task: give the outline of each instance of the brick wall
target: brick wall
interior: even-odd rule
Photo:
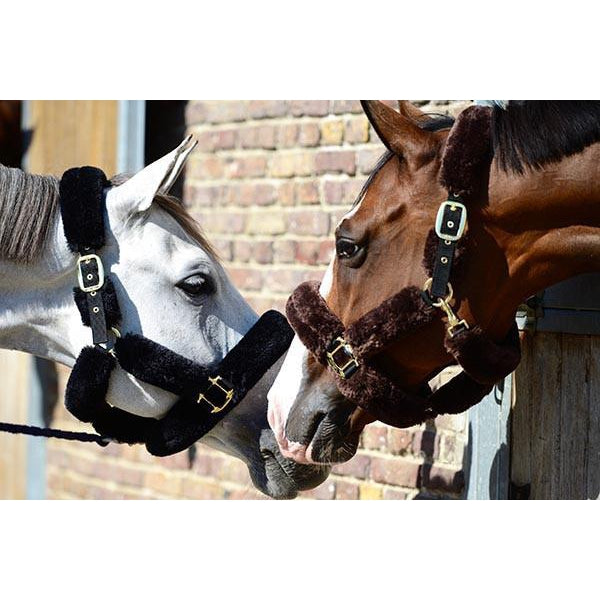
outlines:
[[[321,277],[330,258],[334,227],[353,201],[384,147],[362,113],[359,101],[317,100],[313,101],[190,101],[186,113],[187,129],[198,139],[198,146],[187,165],[184,196],[188,206],[218,250],[236,286],[259,313],[273,306],[281,310],[290,292],[300,282]],[[140,447],[112,446],[105,450],[52,441],[49,445],[48,472],[48,497],[107,498],[252,498],[265,497],[253,489],[243,463],[198,444],[193,459],[188,452],[164,459],[152,458]],[[301,497],[348,499],[387,499],[459,497],[464,487],[462,464],[467,435],[466,415],[440,417],[422,426],[400,431],[375,422],[365,429],[357,455],[347,463],[335,467],[329,479],[315,490],[303,493]],[[458,113],[468,103],[461,101],[418,101],[426,111]],[[72,424],[72,419],[62,411],[58,417]]]

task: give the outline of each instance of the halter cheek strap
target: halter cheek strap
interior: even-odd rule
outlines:
[[[70,250],[78,254],[78,287],[72,291],[84,325],[92,329],[93,345],[83,348],[74,366],[66,388],[65,403],[68,410],[81,421],[90,422],[101,436],[125,443],[144,443],[151,454],[164,456],[184,450],[204,435],[241,402],[248,392],[286,351],[293,337],[293,332],[283,315],[274,310],[266,312],[217,366],[206,368],[140,335],[128,334],[122,338],[118,328],[121,318],[118,299],[113,285],[98,253],[104,245],[104,190],[109,185],[103,172],[93,167],[83,167],[65,172],[60,185],[60,205],[65,234]],[[160,420],[137,416],[110,405],[105,401],[112,374],[118,366],[140,380],[177,395],[179,399],[171,410]]]

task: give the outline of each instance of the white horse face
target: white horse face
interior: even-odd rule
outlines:
[[[234,287],[223,268],[191,224],[184,210],[164,198],[194,145],[188,138],[180,147],[121,184],[109,188],[106,198],[106,244],[98,253],[114,285],[122,314],[121,333],[140,334],[204,366],[217,364],[255,323],[258,317]],[[22,350],[72,366],[82,348],[92,343],[91,330],[83,325],[70,291],[76,284],[75,258],[68,250],[58,217],[53,242],[38,262],[27,267],[0,261],[2,297],[12,299],[8,310],[0,305],[0,346]],[[254,483],[261,491],[275,497],[293,497],[300,489],[309,489],[324,481],[328,469],[296,465],[281,455],[267,421],[266,393],[276,374],[277,365],[248,394],[245,399],[200,441],[241,459],[247,464]],[[160,418],[178,401],[175,395],[136,379],[118,367],[113,371],[106,400],[112,405],[140,416]]]

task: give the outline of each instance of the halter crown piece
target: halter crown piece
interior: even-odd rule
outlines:
[[[71,251],[79,255],[77,263],[78,288],[74,288],[74,298],[84,324],[92,329],[93,345],[83,348],[74,366],[66,388],[65,405],[72,414],[82,421],[91,423],[96,431],[107,439],[125,443],[144,443],[151,454],[164,456],[184,450],[204,435],[235,407],[289,347],[293,333],[284,316],[276,311],[267,311],[216,367],[206,368],[140,335],[128,333],[122,337],[119,328],[121,316],[116,292],[99,254],[105,243],[104,232],[105,190],[110,185],[102,171],[92,166],[67,170],[60,181],[60,206],[66,239]],[[161,420],[141,417],[109,405],[105,400],[112,372],[118,366],[138,379],[161,388],[179,396],[178,401]]]
[[[320,294],[318,282],[306,282],[297,287],[289,299],[286,308],[287,317],[299,338],[320,364],[330,368],[335,375],[337,387],[343,395],[384,423],[399,427],[409,427],[441,414],[457,414],[474,405],[490,392],[495,383],[513,371],[520,361],[520,345],[516,323],[501,343],[494,342],[477,326],[471,326],[455,314],[453,306],[453,290],[450,279],[453,272],[455,280],[460,276],[469,244],[467,230],[467,205],[486,195],[493,152],[491,141],[491,109],[481,106],[471,106],[460,114],[450,133],[442,163],[441,181],[450,195],[439,207],[434,228],[430,231],[425,248],[424,265],[429,276],[422,289],[410,285],[391,297],[347,327],[333,314]],[[463,371],[433,392],[426,383],[418,393],[408,392],[379,366],[377,355],[389,345],[433,322],[439,310],[443,311],[446,321],[445,348]]]

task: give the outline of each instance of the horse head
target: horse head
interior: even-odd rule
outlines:
[[[598,102],[587,106],[552,106],[475,108],[490,112],[490,153],[495,150],[495,159],[475,186],[468,204],[468,230],[459,264],[453,274],[453,312],[472,328],[476,326],[495,343],[501,343],[513,326],[517,306],[531,294],[570,276],[600,269],[600,259],[597,160],[600,131]],[[378,101],[364,101],[363,109],[387,150],[375,168],[350,211],[340,220],[335,233],[335,252],[319,290],[330,311],[347,327],[404,289],[423,290],[430,275],[429,267],[435,253],[431,235],[440,206],[448,196],[442,171],[453,128],[453,119],[430,117],[409,103],[401,102],[399,112]],[[356,450],[360,433],[374,415],[349,402],[340,391],[340,380],[295,338],[269,395],[269,419],[284,455],[304,463],[328,463],[349,460]],[[447,318],[441,309],[423,324],[389,343],[368,359],[414,397],[433,376],[454,361],[447,342]],[[556,118],[567,112],[566,124],[579,117],[571,147],[563,139],[555,142]],[[531,109],[545,114],[529,123],[520,112]],[[468,148],[454,147],[452,158],[468,155]],[[466,168],[467,161],[458,161],[453,169]],[[528,139],[515,123],[528,127]]]
[[[179,200],[168,195],[169,189],[177,177],[194,145],[189,138],[175,150],[129,178],[117,176],[105,193],[105,244],[98,252],[114,286],[122,315],[120,333],[139,334],[200,365],[208,367],[220,362],[257,320],[257,316],[235,288],[210,245],[195,222]],[[57,361],[71,367],[83,347],[91,344],[90,328],[84,326],[72,296],[76,273],[76,258],[67,245],[60,213],[57,209],[58,182],[54,178],[29,175],[17,170],[0,167],[0,201],[3,219],[0,235],[0,304],[0,342],[3,347],[20,350]],[[274,376],[275,366],[240,404],[216,425],[201,441],[245,460],[256,487],[274,497],[293,497],[299,490],[313,487],[326,478],[326,469],[298,466],[281,456],[266,421],[266,391]],[[177,395],[139,380],[119,367],[111,375],[106,400],[110,405],[139,416],[158,419],[164,416],[177,401]]]

